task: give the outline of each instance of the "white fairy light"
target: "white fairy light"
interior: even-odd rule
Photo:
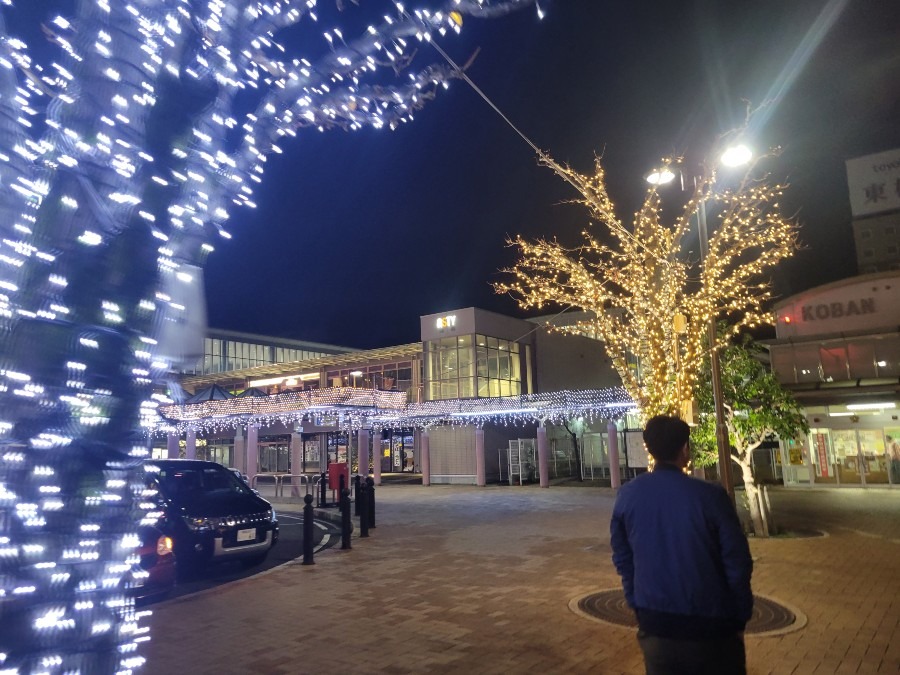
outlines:
[[[430,36],[447,23],[450,7],[460,15],[494,16],[531,4],[532,0],[429,1],[443,6],[410,15],[398,4],[396,14],[350,38],[341,28],[328,28],[329,51],[317,61],[291,55],[278,41],[281,29],[317,19],[315,0],[256,3],[100,0],[72,4],[73,17],[44,17],[44,31],[56,52],[46,65],[36,64],[23,40],[4,35],[0,57],[0,118],[7,120],[0,152],[5,190],[0,190],[0,313],[8,327],[1,336],[0,433],[12,449],[0,455],[0,502],[16,501],[17,535],[0,544],[0,552],[24,547],[90,512],[105,524],[96,541],[127,535],[123,514],[138,512],[132,459],[146,453],[146,447],[121,440],[125,429],[149,429],[149,416],[172,402],[147,395],[154,374],[173,367],[149,333],[185,309],[147,288],[131,294],[132,277],[163,275],[206,260],[213,232],[230,239],[224,227],[238,207],[255,208],[254,185],[262,181],[267,153],[280,152],[300,130],[394,128],[410,119],[455,72],[442,65],[415,66],[412,33]],[[0,580],[0,597],[24,596],[35,608],[33,648],[6,644],[5,615],[0,618],[0,669],[22,672],[90,672],[98,669],[59,635],[115,635],[114,655],[95,655],[104,668],[126,673],[144,663],[134,652],[148,636],[132,603],[115,590],[127,572],[129,551],[105,561],[102,544],[83,550],[67,539],[34,553],[33,568],[5,565]],[[187,134],[161,129],[160,143],[149,143],[147,125],[153,111],[180,104],[161,83],[171,77],[190,95],[217,90],[214,99],[191,114]],[[163,245],[157,254],[134,250],[121,235],[132,228],[146,229]],[[258,108],[238,119],[234,99],[250,89],[258,99]],[[61,477],[86,482],[70,500],[55,495]],[[23,476],[42,458],[53,458],[64,448],[67,460],[39,462],[58,473]],[[114,481],[101,490],[89,485],[92,470]],[[399,66],[414,68],[410,79],[383,80]],[[267,407],[264,416],[297,414],[288,408]],[[7,13],[16,11],[11,0],[1,0]],[[33,576],[34,569],[53,571],[51,576]],[[242,139],[229,131],[241,126]],[[61,591],[69,583],[78,591]]]

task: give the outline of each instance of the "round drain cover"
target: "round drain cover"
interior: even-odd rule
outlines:
[[[779,634],[799,629],[805,625],[807,619],[800,612],[764,596],[754,595],[753,613],[745,631],[748,634]],[[578,613],[605,622],[628,627],[637,627],[637,622],[633,611],[628,607],[622,589],[615,589],[591,593],[569,604]]]

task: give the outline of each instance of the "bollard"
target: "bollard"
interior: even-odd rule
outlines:
[[[360,519],[360,538],[369,537],[369,517],[368,513],[369,499],[368,495],[369,491],[368,486],[365,481],[360,481],[356,497],[356,503],[358,507],[358,515]]]
[[[374,479],[367,476],[366,481],[368,495],[368,523],[369,527],[374,529],[376,527],[375,522],[375,490]]]
[[[308,493],[304,498],[305,505],[303,509],[303,565],[314,565],[313,554],[314,519],[312,502],[314,498]]]
[[[325,507],[327,504],[327,473],[323,471],[320,482],[319,501],[318,507]]]
[[[343,488],[341,491],[341,498],[340,503],[342,527],[342,550],[347,550],[351,549],[351,533],[352,529],[350,509],[349,489]]]
[[[354,516],[360,516],[360,495],[361,477],[358,473],[354,477]]]

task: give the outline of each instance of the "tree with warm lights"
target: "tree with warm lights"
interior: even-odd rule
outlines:
[[[197,283],[197,271],[218,237],[229,237],[229,219],[238,207],[251,207],[269,155],[303,130],[394,128],[407,120],[460,72],[427,47],[431,41],[459,33],[465,17],[495,17],[536,3],[532,0],[445,0],[428,9],[408,10],[398,3],[357,34],[346,36],[337,23],[365,24],[360,0],[317,7],[316,0],[83,0],[60,3],[73,13],[68,18],[46,14],[53,2],[0,0],[0,215],[0,653],[0,672],[129,672],[143,664],[137,645],[147,637],[123,588],[133,563],[137,519],[154,520],[153,503],[143,491],[137,468],[148,447],[147,432],[165,396],[153,395],[151,384],[175,369],[181,346],[158,338],[201,308],[182,306],[183,287]],[[41,40],[34,51],[6,28],[8,23]]]
[[[725,419],[732,458],[740,467],[752,526],[756,536],[764,537],[772,533],[774,524],[771,518],[767,499],[755,473],[752,460],[753,452],[765,442],[779,439],[786,442],[808,432],[809,428],[803,410],[791,393],[783,388],[775,376],[760,358],[761,348],[748,339],[743,339],[740,344],[729,343],[720,351]],[[714,465],[718,458],[712,390],[707,377],[700,377],[697,395],[699,411],[699,423],[691,430],[693,461],[700,466]],[[704,365],[704,375],[710,371],[708,358]]]
[[[574,202],[587,208],[594,226],[584,230],[582,243],[570,247],[554,239],[526,240],[520,236],[509,242],[519,250],[519,261],[506,272],[513,280],[495,285],[497,292],[511,294],[523,309],[578,308],[593,317],[562,329],[590,335],[602,340],[626,391],[637,404],[644,419],[659,414],[679,414],[694,396],[706,351],[706,337],[711,319],[727,317],[732,333],[770,321],[766,306],[771,294],[765,274],[794,252],[797,245],[797,225],[779,212],[778,199],[786,186],[771,183],[759,172],[761,164],[758,159],[733,187],[720,187],[717,168],[711,163],[702,168],[686,204],[671,224],[663,221],[659,186],[652,183],[630,227],[618,217],[607,190],[604,170],[598,158],[593,175],[584,175],[543,155],[540,160],[571,185],[580,195]],[[706,257],[700,262],[687,251],[686,237],[701,209],[715,221]],[[683,162],[672,158],[663,160],[659,175],[671,175]]]

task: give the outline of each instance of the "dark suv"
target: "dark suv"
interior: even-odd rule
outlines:
[[[168,459],[146,461],[145,468],[148,483],[159,491],[164,513],[160,527],[172,538],[176,560],[181,569],[195,568],[210,562],[236,560],[248,567],[261,563],[278,540],[278,521],[272,506],[224,466],[214,462],[195,460]]]

